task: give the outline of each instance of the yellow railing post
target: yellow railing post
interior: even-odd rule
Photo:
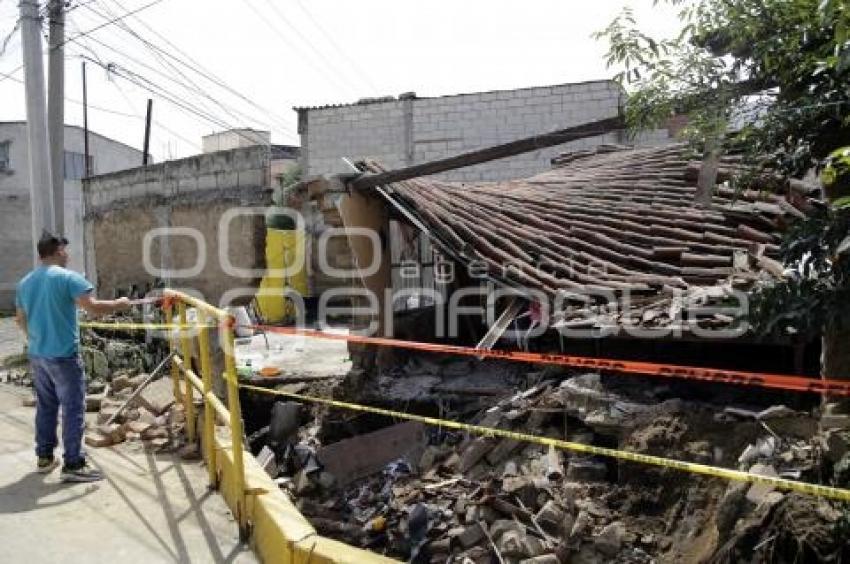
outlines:
[[[235,357],[234,327],[235,319],[231,315],[223,321],[221,328],[222,342],[225,358],[225,377],[227,388],[228,409],[230,416],[231,438],[235,478],[235,486],[237,498],[237,518],[239,523],[240,537],[246,541],[248,537],[248,518],[245,503],[245,481],[243,457],[243,429]]]
[[[166,330],[168,335],[169,347],[172,356],[171,369],[171,376],[173,384],[173,392],[175,401],[179,401],[181,396],[180,394],[179,379],[179,371],[177,365],[173,359],[177,352],[176,339],[173,329],[167,328]],[[173,323],[173,306],[171,300],[167,300],[164,305],[164,309],[166,318],[166,323],[169,324]]]
[[[204,417],[203,438],[202,442],[205,449],[209,478],[209,484],[210,488],[216,488],[218,484],[215,439],[215,427],[216,413],[208,396],[212,391],[212,371],[209,338],[209,330],[207,325],[208,317],[206,313],[199,311],[199,345],[200,367],[203,385],[204,403]]]
[[[235,354],[235,318],[226,311],[181,292],[165,289],[165,307],[172,330],[168,334],[173,357],[172,376],[175,381],[176,399],[191,402],[193,389],[203,390],[205,410],[204,424],[202,430],[211,482],[220,490],[237,521],[241,540],[248,541],[250,532],[255,534],[252,545],[263,560],[273,562],[320,562],[325,563],[356,562],[395,562],[387,558],[367,552],[321,536],[282,492],[248,452],[246,457],[244,450],[243,428]],[[219,341],[225,356],[224,376],[227,389],[227,407],[212,391],[214,379],[221,375],[215,372],[209,337],[210,317],[219,322]],[[200,376],[191,366],[190,334],[186,325],[186,306],[198,309],[198,355]],[[226,423],[231,431],[230,446],[215,434],[216,418]],[[187,421],[194,421],[196,417],[190,407],[187,411]],[[179,319],[178,335],[173,331],[176,311]],[[182,374],[187,392],[181,391],[179,378]],[[195,426],[191,423],[186,433],[195,433]],[[176,353],[182,347],[182,357]],[[179,311],[173,309],[176,302]],[[250,494],[251,504],[246,502]]]
[[[186,304],[181,300],[178,304],[178,311],[180,327],[181,354],[184,368],[191,369],[192,352],[186,313]],[[189,443],[193,443],[195,439],[196,422],[193,398],[194,394],[194,389],[187,378],[184,378],[184,404],[186,420],[186,432]]]

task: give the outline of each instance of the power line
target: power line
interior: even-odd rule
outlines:
[[[78,56],[100,66],[109,72],[125,79],[180,108],[201,118],[208,122],[225,129],[234,129],[227,122],[218,118],[206,108],[200,108],[181,102],[171,92],[141,75],[123,67],[124,74],[116,72],[116,66],[103,63],[94,51],[88,46],[83,44],[79,40],[96,30],[101,28],[110,23],[116,23],[121,18],[114,18],[101,25],[76,35],[64,43],[73,41],[90,50],[97,60],[93,60],[83,55]],[[89,105],[92,109],[139,120],[139,115],[128,114],[92,105]],[[4,76],[1,80],[11,79],[23,85],[23,81],[12,75],[24,66],[21,65],[9,73],[0,73]],[[193,146],[197,145],[163,126],[161,126],[172,134]],[[246,136],[241,133],[236,133],[256,144],[257,140]],[[79,101],[66,97],[66,101],[82,105]],[[93,36],[86,39],[94,40]],[[177,82],[188,89],[184,84]],[[219,106],[225,107],[219,102]]]
[[[15,22],[13,29],[9,32],[0,45],[0,57],[4,54],[7,48],[15,33],[19,30],[20,24],[20,17]]]
[[[181,135],[175,132],[159,122],[160,121],[154,119],[153,122],[157,127],[162,129],[168,133],[181,140],[197,150],[198,152],[202,152],[202,148],[194,142],[189,140]],[[138,119],[143,121],[146,119],[135,110],[129,98],[124,91],[116,81],[113,81],[112,83],[124,100],[128,107],[135,115]]]
[[[82,57],[96,65],[101,66],[116,76],[122,78],[160,98],[192,114],[217,127],[227,130],[233,130],[236,134],[257,145],[258,140],[242,133],[222,119],[176,98],[174,94],[142,75],[124,67],[113,63],[106,65],[99,61],[83,55]],[[270,143],[258,143],[267,146]]]
[[[17,80],[18,82],[23,83],[23,81],[12,76],[17,72],[23,68],[23,64],[21,64],[16,67],[7,73],[0,70],[0,75],[2,75],[2,78],[0,78],[0,82],[9,79]]]
[[[163,58],[163,55],[179,63],[184,67],[215,83],[222,83],[228,91],[235,91],[215,77],[211,77],[196,68],[144,38],[137,32],[124,23],[118,25],[124,31],[139,41],[148,48],[164,67],[168,67],[173,74],[178,75],[184,80],[190,83],[191,87],[177,79],[171,78],[158,71],[154,71],[183,87],[210,100],[237,120],[246,119],[255,122],[260,121],[243,112],[236,110],[213,97],[185,74]],[[278,119],[277,124],[278,129],[290,136],[296,137],[297,135],[289,125]],[[252,102],[243,95],[237,93],[239,97],[248,101],[251,105],[256,106],[267,115],[274,116],[270,111]],[[101,13],[90,6],[86,7],[101,18],[107,18]],[[203,112],[207,115],[212,115],[212,111],[203,107]],[[102,6],[110,14],[114,13],[107,7]],[[141,63],[127,55],[123,54],[138,64]],[[145,25],[143,20],[136,19]],[[141,64],[150,69],[148,65]],[[241,114],[241,118],[235,114]]]
[[[196,93],[212,101],[229,114],[236,119],[240,119],[234,113],[223,104],[198,88],[197,86],[193,84],[194,88],[190,88],[186,84],[175,78],[141,61],[102,41],[89,36],[85,41],[93,41],[114,52],[124,56],[132,62],[153,72],[160,76],[193,93]],[[104,62],[97,53],[87,44],[80,43],[80,45],[93,55],[100,63],[108,68],[109,64]],[[257,123],[261,122],[243,113],[239,112],[243,117],[241,119],[246,119]],[[201,108],[208,113],[213,113],[208,107]]]
[[[65,45],[70,42],[73,42],[92,33],[110,25],[119,23],[125,18],[133,15],[146,9],[162,2],[164,0],[154,0],[136,9],[114,18],[72,37],[69,38],[52,48],[57,49]],[[78,6],[90,9],[92,8],[88,4],[91,2],[87,2]]]
[[[346,85],[349,85],[354,93],[358,92],[356,88],[344,77],[343,73],[339,73],[335,64],[316,48],[312,41],[301,32],[298,27],[291,24],[285,16],[278,8],[273,0],[266,0],[271,9],[288,28],[298,36],[317,57],[327,65],[331,72],[338,73],[341,79],[345,80]]]
[[[287,44],[291,48],[299,53],[302,57],[307,58],[298,46],[294,43],[290,41],[289,37],[278,28],[271,24],[268,18],[263,16],[260,12],[249,0],[245,0],[244,4],[271,30]],[[316,66],[316,70],[320,72],[328,81],[334,83],[336,87],[342,86],[343,88],[352,92],[356,95],[356,88],[354,89],[348,84],[342,81],[331,73],[327,73],[324,67]],[[283,18],[283,22],[292,29],[292,26]],[[304,41],[309,46],[313,47],[308,41]]]
[[[87,38],[87,40],[93,40],[110,49],[122,55],[136,64],[144,67],[156,73],[192,93],[197,94],[212,101],[222,109],[236,119],[240,119],[226,106],[213,98],[205,92],[193,81],[173,65],[166,60],[157,52],[148,47],[149,42],[129,27],[126,23],[122,22],[118,26],[126,32],[143,43],[147,47],[162,66],[167,68],[174,76],[170,75],[166,74],[99,40],[92,38]],[[100,58],[89,45],[84,46],[100,61]],[[88,8],[105,19],[108,18],[93,8]],[[108,14],[114,15],[109,8],[104,7]],[[205,112],[210,112],[209,108],[204,107]],[[256,121],[252,118],[247,118],[251,121]],[[183,81],[174,77],[179,76]],[[191,87],[186,85],[187,80]]]
[[[90,37],[85,41],[93,41],[112,51],[121,55],[133,63],[149,70],[178,86],[183,88],[190,92],[208,100],[230,115],[234,119],[251,123],[262,124],[262,120],[226,104],[210,94],[172,65],[165,60],[160,63],[167,65],[173,72],[184,78],[189,84],[167,73],[155,68],[116,48],[100,40]],[[285,132],[295,134],[287,124],[278,123],[278,128]],[[85,46],[91,53],[95,53],[91,47]],[[211,109],[204,107],[205,111],[212,113]]]
[[[212,83],[224,89],[263,113],[275,118],[278,123],[283,125],[282,129],[297,137],[297,135],[288,124],[286,119],[269,109],[258,104],[253,100],[232,87],[226,82],[168,39],[158,32],[138,16],[132,17],[161,41],[190,62],[187,62],[174,54],[143,38],[138,33],[126,26],[122,29],[135,37],[140,41],[150,50],[167,57]],[[118,0],[111,0],[122,10],[126,10]],[[104,9],[108,10],[107,6],[101,5]]]
[[[135,118],[136,116],[122,112],[106,108],[88,103],[88,108],[102,112],[125,117]],[[25,81],[12,75],[0,72],[3,76],[3,79],[10,79],[14,82],[23,85]],[[67,96],[63,99],[70,103],[82,106],[84,102]],[[22,66],[12,71],[13,73],[22,68]]]
[[[369,85],[373,90],[375,94],[380,94],[380,90],[371,79],[368,73],[363,70],[354,58],[350,57],[339,45],[335,40],[331,34],[327,33],[323,27],[316,19],[301,0],[295,0],[295,3],[299,8],[308,18],[314,26],[341,57],[345,59],[357,72],[355,74]]]

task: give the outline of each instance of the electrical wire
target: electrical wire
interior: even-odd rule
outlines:
[[[144,38],[137,32],[129,27],[126,23],[121,23],[119,27],[138,40],[152,52],[162,66],[167,68],[172,74],[180,77],[180,79],[172,77],[168,79],[192,92],[210,100],[236,119],[247,119],[253,122],[261,122],[247,114],[226,105],[212,96],[204,89],[169,62],[164,59],[163,54],[203,77],[204,73],[194,68],[189,64],[183,61]],[[276,123],[277,129],[292,137],[298,136],[289,125],[280,121]],[[107,17],[97,10],[88,5],[87,8],[102,18]],[[214,114],[209,108],[201,108],[202,112],[207,115]],[[104,10],[111,14],[109,8],[101,5]],[[189,82],[191,86],[187,85],[179,79]],[[168,76],[158,71],[154,71],[163,76]],[[266,116],[271,113],[264,109]],[[237,117],[236,114],[243,116],[242,118]],[[138,63],[137,59],[132,59]],[[209,77],[204,77],[212,81]]]
[[[79,41],[84,38],[103,43],[88,35],[111,24],[116,24],[127,32],[133,35],[155,53],[162,64],[168,65],[172,71],[181,75],[192,84],[191,88],[178,80],[157,71],[148,65],[142,65],[187,89],[204,95],[203,90],[176,68],[161,57],[162,50],[153,48],[152,44],[131,30],[122,20],[158,3],[163,0],[155,0],[139,8],[111,18],[98,14],[107,21],[71,37],[52,49],[74,42],[91,51],[96,59],[80,56],[103,68],[108,72],[125,79],[178,107],[214,125],[228,129],[233,129],[227,122],[217,117],[207,108],[199,108],[182,102],[166,89],[141,75],[121,66],[123,74],[116,72],[115,65],[108,65],[100,61],[96,53],[87,45]],[[89,105],[93,110],[105,111],[114,115],[118,115],[140,119],[141,116],[100,108],[94,105]],[[24,66],[20,65],[9,73],[2,73],[3,77],[0,81],[10,79],[20,83],[24,82],[12,75]],[[234,112],[210,96],[206,96],[233,117],[237,117]],[[195,147],[198,145],[158,124],[173,135]],[[90,5],[93,0],[74,6],[85,7],[96,12]],[[255,143],[258,140],[246,136],[237,131],[239,135]],[[67,101],[78,104],[82,102],[65,97]],[[126,95],[118,88],[126,100]],[[134,59],[135,63],[140,64],[140,61]]]
[[[188,85],[179,79],[139,60],[132,56],[98,39],[89,36],[85,41],[92,41],[115,53],[121,55],[133,63],[150,71],[178,86],[184,88],[192,94],[196,94],[209,100],[227,113],[234,119],[251,123],[259,124],[263,123],[262,120],[227,105],[215,98],[192,81]],[[81,45],[100,60],[93,48],[89,44]],[[207,107],[203,107],[204,111],[211,114],[214,111]]]
[[[48,48],[54,50],[60,48],[70,42],[74,42],[81,38],[110,25],[116,24],[120,24],[122,19],[131,16],[160,3],[164,0],[152,0],[151,2],[124,14],[114,18],[94,27],[69,38],[67,38],[61,43],[55,46]],[[79,7],[85,7],[90,9],[89,2],[79,5]]]
[[[349,85],[353,92],[357,93],[357,88],[345,78],[344,73],[340,72],[335,63],[326,57],[325,54],[318,50],[310,39],[304,35],[298,27],[290,23],[283,13],[273,0],[265,0],[271,9],[286,26],[301,39],[301,40],[319,59],[325,63],[330,71],[345,81],[346,85]]]
[[[185,104],[181,104],[176,101],[178,94],[171,96],[165,95],[172,93],[129,69],[115,63],[105,63],[95,51],[88,45],[78,44],[90,51],[96,60],[91,61],[107,70],[108,75],[123,76],[115,70],[119,68],[123,69],[124,73],[136,75],[138,79],[135,83],[138,86],[143,87],[138,80],[150,82],[150,84],[154,86],[145,88],[154,95],[167,101],[204,119],[210,121],[217,123],[220,128],[220,123],[226,123],[222,120],[217,122],[213,117],[213,113],[206,107],[189,106]],[[92,60],[88,57],[81,54],[81,58],[88,60]],[[225,129],[231,129],[230,124],[226,124]],[[149,66],[147,67],[155,72],[159,72]],[[160,73],[167,78],[172,78]],[[251,141],[256,143],[256,138]],[[193,143],[189,142],[193,146],[197,146]],[[122,77],[129,80],[127,76]],[[183,83],[178,83],[185,87]],[[93,38],[87,38],[87,41]],[[115,81],[111,81],[116,85]]]
[[[301,0],[295,0],[295,3],[302,12],[304,13],[314,26],[341,57],[347,61],[356,72],[355,75],[369,85],[375,94],[379,95],[381,91],[371,79],[368,73],[363,70],[356,60],[348,55],[345,50],[341,48],[331,34],[327,33],[321,24],[311,13]]]
[[[9,32],[0,44],[0,56],[3,56],[10,42],[16,33],[19,29],[20,25],[20,17],[15,22],[13,29]]]
[[[145,121],[145,117],[135,110],[127,95],[116,81],[110,81],[111,84],[117,89],[132,113],[128,114],[117,112],[112,112],[121,115],[137,119],[141,121]],[[197,143],[190,140],[176,132],[170,129],[156,120],[152,120],[154,125],[181,140],[199,152],[203,152],[201,148]],[[80,58],[84,58],[79,53],[75,55]],[[92,52],[94,56],[100,60],[96,53]],[[89,37],[85,40],[90,40],[94,38]]]
[[[90,57],[82,55],[83,58],[97,65],[102,67],[115,76],[122,78],[157,97],[187,112],[192,114],[217,127],[228,130],[233,130],[238,135],[256,145],[257,139],[243,134],[227,122],[216,116],[208,113],[178,98],[173,94],[148,78],[121,65],[115,63],[105,64]]]
[[[181,57],[176,56],[173,52],[164,49],[155,43],[145,39],[137,32],[126,27],[125,31],[138,39],[150,50],[170,59],[247,103],[264,114],[273,118],[282,130],[293,135],[297,140],[297,134],[289,124],[287,120],[275,112],[259,104],[234,88],[168,39],[158,32],[139,17],[133,16],[135,20],[175,52],[181,55]],[[122,11],[127,9],[117,0],[112,0]],[[101,3],[102,8],[109,12],[108,7]],[[284,97],[283,100],[293,104]]]
[[[268,17],[264,17],[262,13],[252,4],[250,0],[244,0],[244,3],[263,23],[267,27],[292,49],[297,52],[306,60],[308,58],[296,43],[290,41],[290,38],[270,22]],[[313,68],[336,87],[341,87],[346,90],[350,91],[356,96],[357,90],[332,74],[327,72],[325,68],[317,65]],[[284,19],[284,23],[291,28],[291,25]],[[304,42],[310,46],[309,42]]]
[[[225,106],[208,95],[195,88],[191,88],[179,80],[143,62],[136,59],[116,48],[92,37],[87,37],[85,41],[93,41],[112,51],[121,55],[128,59],[135,64],[145,68],[189,91],[194,94],[198,94],[215,102],[223,109],[232,116],[235,117],[232,111],[228,111]],[[102,64],[108,67],[109,63],[103,61],[96,51],[87,43],[78,43],[78,45],[84,48]],[[212,110],[201,104],[201,109],[208,113],[212,113]],[[259,124],[259,121],[249,118],[249,121],[253,121]]]
[[[16,80],[19,82],[23,83],[23,81],[14,77],[14,74],[23,68],[23,63],[13,69],[7,72],[0,71],[0,75],[3,75],[0,78],[0,82],[9,79]]]
[[[184,83],[180,85],[209,99],[215,103],[234,118],[239,119],[235,113],[240,113],[243,117],[247,117],[247,114],[230,109],[222,103],[210,96],[201,88],[173,66],[163,60],[161,54],[169,55],[166,51],[162,50],[143,38],[127,26],[122,20],[130,16],[134,16],[139,12],[162,1],[163,0],[155,0],[141,7],[131,11],[126,10],[125,8],[116,2],[121,8],[125,10],[125,13],[120,15],[113,15],[111,19],[98,12],[89,5],[94,0],[90,0],[74,7],[84,7],[96,13],[107,21],[86,31],[69,38],[58,46],[53,48],[57,48],[70,42],[79,42],[80,39],[89,35],[93,32],[112,24],[116,24],[130,34],[138,39],[150,49],[155,52],[161,63],[165,64],[171,68],[174,72],[178,73],[186,80],[192,84],[192,88],[187,87]],[[204,107],[200,111],[196,108],[188,108],[186,105],[177,103],[176,99],[163,95],[161,91],[160,95],[174,104],[186,109],[208,121],[213,117],[209,109]],[[278,125],[280,129],[297,138],[297,134],[292,129],[289,125],[281,121]],[[4,72],[4,76],[0,81],[4,80],[10,77],[11,73],[17,72],[21,67],[19,67],[10,72],[7,76]],[[192,66],[175,58],[189,68]],[[203,76],[205,74],[195,69],[191,69]],[[205,77],[215,83],[222,81],[212,79]],[[216,123],[227,123],[222,121],[212,120]],[[270,115],[272,114],[263,108],[264,112]],[[226,124],[226,129],[233,129],[233,128]],[[247,100],[247,97],[240,95],[242,98]],[[257,120],[249,118],[249,121],[257,121]],[[256,139],[251,138],[254,143]],[[99,65],[103,66],[102,61]],[[134,61],[138,64],[140,61]],[[169,80],[175,81],[174,78]]]
[[[191,94],[206,98],[210,100],[235,119],[240,119],[226,106],[213,98],[193,81],[168,61],[161,56],[158,52],[151,50],[152,54],[158,61],[161,66],[173,74],[168,74],[164,73],[101,41],[93,38],[88,38],[97,42],[109,49],[122,55],[136,64],[144,67],[185,89]],[[147,46],[149,42],[142,38],[130,28],[127,24],[122,22],[119,26],[123,30],[142,42]],[[207,112],[211,112],[211,110],[198,100],[200,106]],[[108,17],[90,7],[88,8],[93,11],[105,19]],[[94,51],[90,46],[86,45],[86,48],[91,52],[100,60]],[[252,118],[248,118],[248,121],[257,121]],[[112,12],[107,9],[107,13],[112,14]],[[187,86],[187,81],[191,86]]]
[[[203,152],[202,147],[170,129],[157,120],[153,119],[154,125],[163,130],[192,147],[200,153]],[[120,86],[117,81],[112,81],[112,83],[124,100],[131,112],[135,114],[137,118],[144,121],[146,119],[140,113],[136,111],[127,95]]]
[[[87,105],[89,109],[124,117],[129,117],[134,118],[138,116],[102,107],[89,103]],[[4,75],[4,79],[9,78],[14,82],[24,86],[24,81],[21,79],[10,74],[7,74],[0,72],[0,74]],[[64,98],[65,101],[76,105],[83,106],[83,102],[79,100],[66,96]],[[23,67],[19,67],[17,70]]]

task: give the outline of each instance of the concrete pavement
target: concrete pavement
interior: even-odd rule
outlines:
[[[140,443],[127,442],[109,449],[88,449],[91,459],[106,475],[105,481],[89,484],[66,484],[59,482],[59,469],[46,476],[34,472],[33,431],[34,408],[22,407],[21,397],[26,390],[0,384],[0,542],[4,561],[34,564],[113,562],[120,564],[166,562],[256,562],[253,553],[238,541],[237,527],[223,500],[217,493],[208,491],[206,471],[200,462],[185,462],[175,455],[145,453]]]

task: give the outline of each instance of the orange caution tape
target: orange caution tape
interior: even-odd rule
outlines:
[[[312,330],[260,325],[252,325],[247,327],[264,331],[296,336],[302,336],[374,345],[484,358],[496,358],[516,361],[609,371],[619,373],[733,384],[810,393],[824,393],[836,396],[850,396],[850,381],[819,379],[798,376],[719,369],[638,361],[622,360],[549,353],[537,353],[513,350],[490,350],[454,345],[431,343],[376,337],[329,333]]]

